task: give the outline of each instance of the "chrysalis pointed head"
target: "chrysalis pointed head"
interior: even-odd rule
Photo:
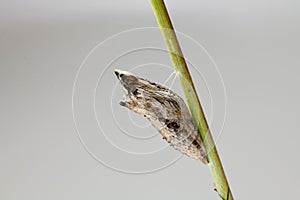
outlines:
[[[133,92],[138,86],[139,85],[139,81],[135,76],[130,73],[126,71],[118,70],[120,69],[115,69],[114,71],[117,77],[120,81],[121,84],[123,88],[127,90],[128,93]]]
[[[118,70],[120,69],[115,69],[114,71],[121,84],[122,88],[123,87],[125,94],[124,98],[123,99],[120,103],[120,105],[125,107],[129,107],[133,106],[135,99],[135,98],[137,94],[137,90],[140,84],[139,79],[130,73],[126,71]]]

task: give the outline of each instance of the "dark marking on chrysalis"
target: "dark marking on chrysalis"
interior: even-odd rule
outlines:
[[[136,89],[133,91],[133,95],[137,96],[138,94],[138,89]]]
[[[167,123],[166,122],[167,127],[174,130],[176,133],[180,127],[180,125],[174,121],[172,121]]]

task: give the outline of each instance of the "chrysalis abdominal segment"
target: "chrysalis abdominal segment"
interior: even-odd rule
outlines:
[[[124,98],[120,103],[120,105],[126,107],[134,112],[142,115],[150,121],[154,128],[158,130],[165,140],[174,148],[184,154],[190,157],[201,160],[205,164],[209,163],[206,156],[206,151],[195,124],[186,105],[181,97],[174,92],[161,85],[157,84],[136,76],[128,72],[115,69],[115,73],[120,82],[125,94]]]

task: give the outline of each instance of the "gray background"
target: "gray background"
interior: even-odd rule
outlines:
[[[186,199],[190,198],[211,199],[218,199],[213,187],[208,168],[197,161],[184,157],[171,166],[158,172],[140,175],[124,174],[105,167],[92,157],[81,144],[75,128],[72,112],[72,88],[78,68],[90,50],[111,35],[136,27],[157,26],[149,1],[66,1],[17,1],[4,0],[0,2],[0,86],[1,90],[0,107],[1,112],[0,141],[1,146],[0,199],[164,199]],[[234,196],[238,199],[298,199],[299,173],[300,164],[298,156],[299,122],[299,78],[300,12],[299,1],[286,0],[278,1],[234,1],[166,1],[176,29],[189,35],[203,45],[217,63],[223,78],[227,93],[227,114],[224,128],[218,142],[218,147]],[[106,161],[111,161],[120,168],[134,168],[138,170],[179,154],[170,149],[157,159],[153,158],[138,160],[120,156],[117,152],[109,151],[110,146],[104,146],[104,141],[94,140],[91,135],[89,139]],[[114,103],[112,108],[100,104],[97,108],[100,121],[111,118],[111,109],[120,116],[127,112]],[[104,88],[96,98],[100,103],[103,96],[112,95],[111,87],[117,83],[112,74],[113,67],[106,72],[108,82],[103,84]],[[74,114],[82,117],[85,135],[95,130],[92,123],[95,119],[90,119],[78,111]],[[111,55],[119,56],[114,50],[135,42],[126,38],[106,48]],[[148,78],[161,82],[164,78],[157,69]],[[207,115],[211,116],[209,102],[204,94],[202,98]],[[99,73],[105,68],[100,63],[103,59],[99,58],[93,62]],[[116,124],[109,121],[105,124],[116,134],[121,132],[116,129]],[[83,80],[92,85],[96,83],[95,77],[86,75]],[[163,63],[171,65],[167,55],[160,54]],[[76,104],[81,112],[86,111],[87,116],[93,117],[86,108]],[[80,93],[77,100],[82,103],[86,93]],[[84,103],[91,105],[91,96],[87,95]],[[124,62],[127,71],[133,59]],[[115,100],[122,96],[117,86]],[[132,145],[119,138],[120,143],[127,144],[127,149]],[[135,151],[143,151],[143,145],[139,145]],[[132,123],[127,123],[126,128],[135,127]],[[159,145],[165,144],[158,136]],[[162,41],[159,36],[157,42],[163,46]],[[196,88],[202,88],[200,81]],[[180,92],[179,87],[175,85],[176,91]],[[135,59],[143,61],[141,56]],[[149,126],[145,131],[149,130],[154,131]]]

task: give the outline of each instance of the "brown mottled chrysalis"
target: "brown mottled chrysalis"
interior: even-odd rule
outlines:
[[[208,161],[206,155],[206,151],[195,124],[186,105],[181,97],[174,92],[168,89],[163,86],[138,77],[128,72],[119,70],[115,70],[115,73],[120,81],[125,93],[125,97],[120,103],[120,105],[126,107],[134,112],[142,115],[150,121],[154,128],[158,130],[166,141],[177,150],[190,157],[200,160],[207,165]]]

